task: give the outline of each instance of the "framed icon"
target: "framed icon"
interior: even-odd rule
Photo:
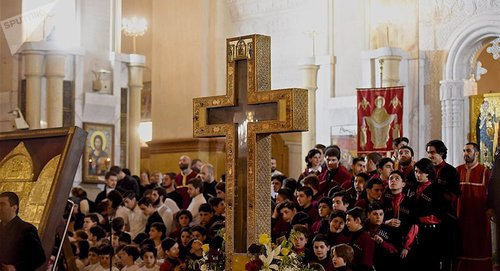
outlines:
[[[92,123],[83,123],[83,128],[88,134],[83,155],[83,182],[90,183],[100,183],[104,182],[105,176],[109,169],[112,165],[114,160],[113,154],[114,138],[114,126],[112,125]]]

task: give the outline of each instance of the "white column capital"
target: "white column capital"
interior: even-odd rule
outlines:
[[[317,90],[318,86],[317,85],[317,74],[320,66],[315,64],[315,57],[304,57],[306,58],[302,58],[299,62],[298,68],[300,72],[302,75],[302,87],[309,89],[307,90],[313,91]]]
[[[450,100],[463,100],[464,96],[463,94],[464,92],[464,81],[462,80],[441,80],[440,83],[440,99],[441,101]]]

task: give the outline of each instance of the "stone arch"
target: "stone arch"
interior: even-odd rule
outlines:
[[[446,47],[448,49],[448,53],[443,76],[444,80],[459,80],[466,79],[470,73],[470,65],[464,65],[464,60],[472,61],[479,50],[485,45],[484,42],[490,38],[500,37],[500,12],[498,11],[494,13],[485,14],[476,16],[465,22],[451,35]]]
[[[466,141],[469,129],[469,101],[468,97],[464,97],[464,80],[468,79],[473,72],[472,67],[474,66],[478,52],[483,48],[486,42],[495,37],[500,37],[500,11],[496,11],[477,15],[468,20],[464,21],[451,35],[445,48],[448,52],[443,72],[443,79],[440,83],[440,96],[442,112],[442,138],[449,150],[448,158],[448,162],[453,165],[457,165],[462,163],[461,149]]]

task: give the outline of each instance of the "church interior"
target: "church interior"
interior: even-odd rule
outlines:
[[[278,120],[284,111],[304,111],[305,126],[267,132],[268,138],[249,144],[249,152],[267,149],[266,163],[272,156],[283,175],[297,179],[307,168],[308,154],[317,144],[340,146],[340,162],[350,171],[354,158],[374,152],[393,158],[393,139],[406,137],[414,153],[414,161],[428,157],[427,143],[435,139],[443,141],[447,148],[446,162],[454,167],[464,164],[464,143],[477,142],[479,162],[491,169],[499,140],[500,92],[500,0],[351,0],[273,0],[1,0],[0,5],[0,22],[3,34],[0,43],[0,134],[43,129],[78,126],[88,133],[82,153],[71,185],[86,190],[89,199],[93,199],[106,187],[105,176],[113,165],[129,169],[132,175],[179,172],[179,159],[186,156],[212,165],[216,182],[234,173],[227,173],[229,159],[237,159],[230,164],[240,173],[238,166],[262,170],[259,154],[243,163],[229,149],[229,137],[197,131],[197,98],[225,96],[234,82],[227,79],[242,69],[237,65],[231,66],[229,58],[238,54],[238,43],[230,43],[228,39],[256,34],[270,37],[267,75],[266,90],[303,89],[304,99],[288,109],[277,101]],[[235,199],[235,224],[232,232],[245,231],[245,225],[236,221],[250,215],[258,216],[259,207],[240,207],[247,200],[258,205],[259,197],[247,188],[241,188],[242,180],[230,180],[225,192],[253,194],[253,199]],[[239,253],[238,244],[249,245],[260,229],[271,226],[270,216],[262,226],[251,224],[253,237],[242,243],[235,241],[235,255]],[[251,36],[252,43],[245,44],[249,56],[261,49],[256,46],[260,36]],[[207,108],[207,124],[216,112]],[[253,112],[256,123],[267,121]],[[262,183],[257,175],[252,183],[256,187]],[[232,140],[242,141],[237,133]]]

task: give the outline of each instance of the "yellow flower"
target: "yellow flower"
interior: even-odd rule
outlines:
[[[206,244],[202,245],[202,248],[203,252],[208,253],[210,248],[209,245],[210,244]]]
[[[271,240],[271,239],[268,234],[264,234],[266,233],[259,235],[259,244],[264,245],[270,244]]]
[[[286,256],[290,253],[290,249],[285,247],[286,248],[282,248],[281,250],[281,254],[284,256]]]

